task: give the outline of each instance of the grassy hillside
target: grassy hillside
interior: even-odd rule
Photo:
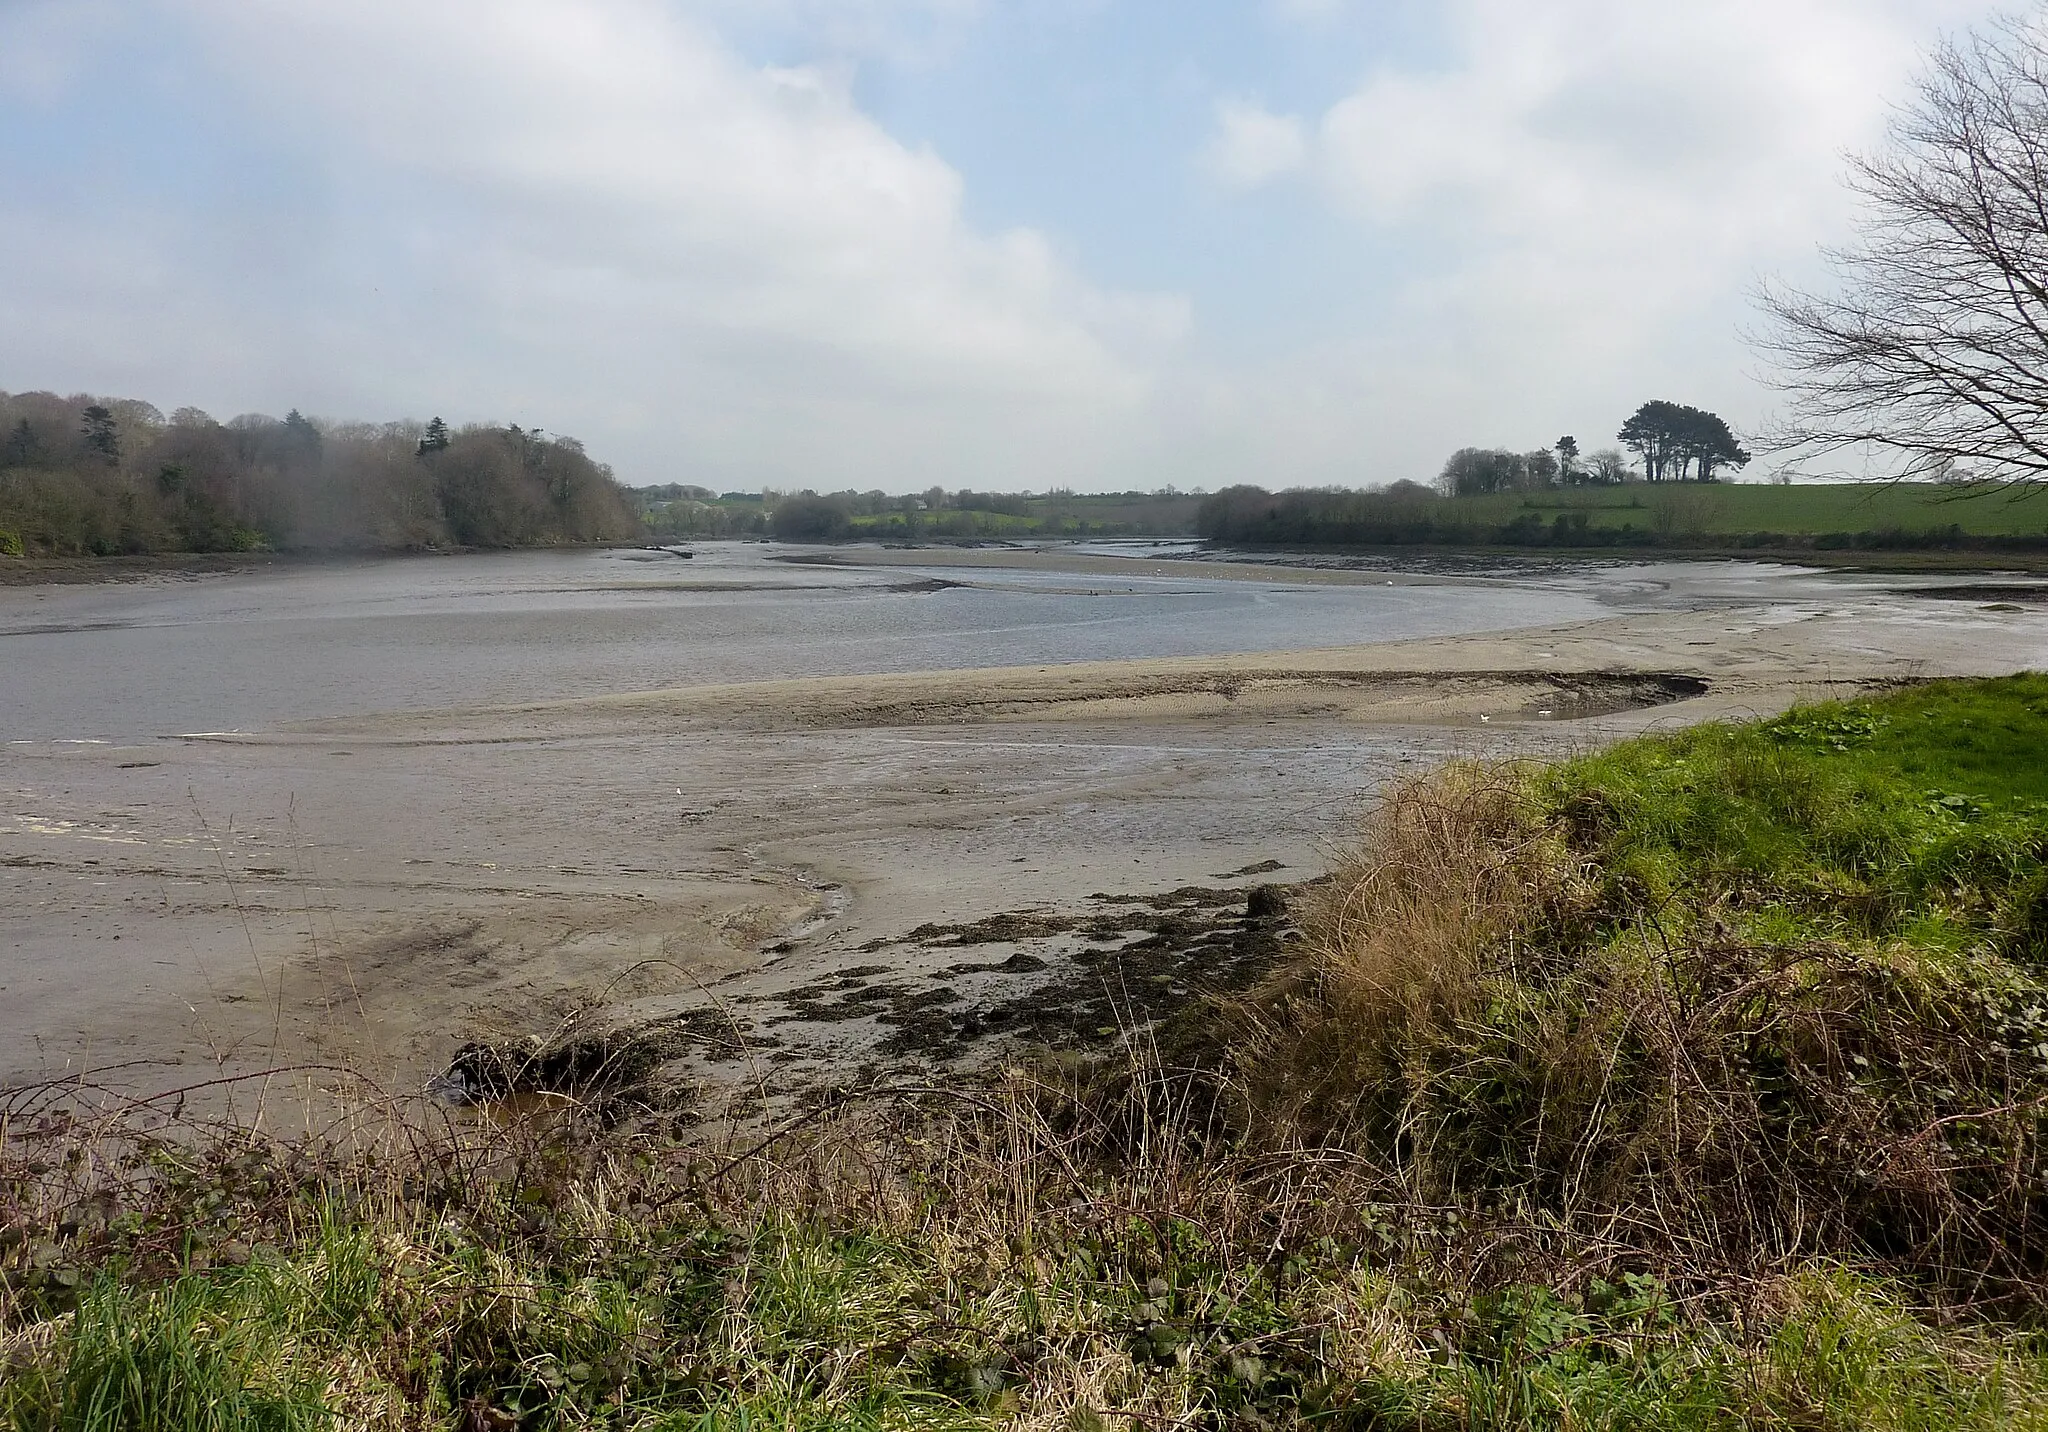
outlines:
[[[976,538],[1192,536],[1199,497],[1133,493],[1024,495],[1005,511],[957,508],[912,514],[888,513],[853,518],[853,535],[885,540],[924,538]]]
[[[1714,483],[1575,488],[1540,494],[1511,493],[1453,499],[1451,504],[1475,520],[1507,523],[1528,512],[1550,520],[1558,513],[1586,515],[1589,526],[1610,529],[1632,525],[1640,529],[1727,536],[1766,532],[1808,537],[1831,533],[1941,533],[1955,527],[1968,536],[2041,536],[2048,533],[2048,486],[2035,485],[2009,490],[1937,487],[1926,484],[1803,484],[1775,485]]]
[[[2048,486],[1958,488],[1916,484],[1630,484],[1446,498],[1424,493],[1266,492],[1236,487],[1205,500],[1197,523],[1202,535],[1227,542],[1291,545],[1472,545],[1721,550],[2048,551]]]
[[[1936,685],[1633,741],[1556,767],[1455,767],[1393,790],[1331,882],[1298,895],[1303,936],[1261,987],[1086,1061],[1026,1065],[982,1081],[912,1075],[838,1094],[764,1144],[678,1143],[666,1128],[487,1124],[387,1143],[378,1158],[245,1134],[160,1138],[69,1115],[61,1087],[0,1097],[0,1420],[21,1428],[876,1429],[1857,1429],[2048,1428],[2048,876],[2048,677]]]

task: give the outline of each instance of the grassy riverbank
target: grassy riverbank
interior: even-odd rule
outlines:
[[[1872,700],[1641,740],[1553,768],[1455,768],[1393,792],[1334,881],[1295,897],[1306,936],[1249,998],[1128,1037],[1121,1050],[970,1083],[905,1074],[829,1101],[778,1140],[716,1149],[585,1121],[386,1133],[348,1151],[241,1136],[157,1140],[55,1088],[9,1095],[0,1132],[1,1416],[18,1427],[1522,1427],[2048,1427],[2048,1342],[2037,1332],[2048,1243],[2039,1124],[2048,1100],[2048,678],[1912,687]]]

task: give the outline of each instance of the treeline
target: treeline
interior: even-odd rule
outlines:
[[[671,484],[634,489],[648,533],[659,536],[712,538],[760,536],[795,542],[963,540],[1144,535],[1191,535],[1199,494],[1183,493],[1170,486],[1156,491],[1082,495],[1056,488],[1043,493],[996,493],[932,488],[917,494],[846,491],[834,493],[730,492],[720,494],[692,485]]]
[[[1196,517],[1197,534],[1209,540],[1245,545],[1310,546],[1487,545],[1587,545],[1607,539],[1636,541],[1640,536],[1634,528],[1592,529],[1585,514],[1560,512],[1548,523],[1535,513],[1522,513],[1507,522],[1478,520],[1469,507],[1409,482],[1383,493],[1335,489],[1301,490],[1273,493],[1255,486],[1233,486],[1203,500]]]
[[[181,408],[167,417],[147,401],[0,391],[0,550],[15,555],[85,555],[272,550],[404,550],[545,545],[630,539],[641,530],[631,501],[606,465],[593,461],[576,440],[512,426],[332,423],[304,418],[295,410],[282,419],[250,413],[222,423],[196,408]]]
[[[1617,438],[1643,462],[1640,470],[1631,467],[1620,449],[1606,448],[1582,456],[1577,438],[1566,434],[1549,447],[1524,453],[1507,449],[1461,448],[1446,461],[1434,484],[1446,496],[1476,496],[1510,492],[1537,492],[1572,486],[1611,486],[1633,481],[1712,483],[1722,469],[1739,469],[1752,460],[1724,419],[1701,408],[1653,399],[1641,405],[1622,425]],[[1395,488],[1420,486],[1412,483],[1396,483]]]

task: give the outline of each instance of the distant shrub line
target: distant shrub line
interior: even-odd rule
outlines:
[[[887,541],[942,541],[1192,535],[1196,497],[1169,489],[1154,493],[1075,494],[1057,489],[1043,493],[985,493],[931,489],[921,494],[895,495],[878,492],[712,494],[706,489],[672,484],[633,490],[649,535],[674,538],[727,538],[764,536],[791,542]]]

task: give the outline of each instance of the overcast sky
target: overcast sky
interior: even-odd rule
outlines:
[[[1357,485],[1431,476],[1459,445],[1544,447],[1566,432],[1595,449],[1648,397],[1695,403],[1752,430],[1773,399],[1740,333],[1758,276],[1812,277],[1817,246],[1848,231],[1841,153],[1874,143],[1930,43],[1991,13],[1972,0],[470,0],[0,0],[0,389],[85,390],[213,411],[512,421],[579,436],[629,482],[862,489]]]

